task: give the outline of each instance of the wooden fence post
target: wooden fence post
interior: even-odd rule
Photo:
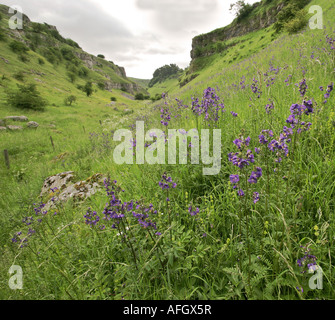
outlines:
[[[4,152],[5,162],[8,169],[10,169],[10,162],[8,152],[8,150],[4,150]]]
[[[51,142],[54,152],[55,150],[55,148],[54,143],[51,135],[50,137]]]

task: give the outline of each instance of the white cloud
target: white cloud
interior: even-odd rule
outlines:
[[[233,20],[233,16],[229,12],[229,6],[234,0],[227,1],[219,0],[101,0],[85,0],[75,1],[55,0],[51,1],[35,0],[15,0],[15,4],[21,6],[24,12],[31,20],[55,25],[64,37],[73,39],[86,51],[92,54],[104,54],[108,60],[112,60],[117,64],[125,67],[128,76],[142,78],[151,78],[154,70],[165,64],[176,63],[182,67],[186,67],[190,61],[191,42],[193,37],[199,34],[208,32],[216,28],[225,26]],[[2,0],[2,4],[13,5],[12,0]],[[253,3],[257,1],[253,0],[248,2]]]

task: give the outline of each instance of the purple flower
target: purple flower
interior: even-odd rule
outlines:
[[[252,184],[256,184],[257,182],[257,176],[255,172],[252,172],[252,173],[249,179],[248,180],[249,183]]]
[[[259,201],[260,197],[258,192],[254,192],[253,195],[253,201],[255,205],[258,201]]]
[[[199,208],[195,208],[195,209],[194,211],[192,206],[191,205],[188,209],[188,213],[189,212],[191,216],[195,216],[200,212]]]
[[[239,175],[230,175],[230,182],[233,184],[237,184],[238,183],[240,179],[239,180]]]
[[[307,82],[306,84],[306,79],[303,79],[299,84],[299,91],[301,96],[304,97],[307,91],[308,87]]]
[[[162,190],[167,190],[171,188],[174,189],[178,186],[177,185],[175,182],[173,182],[171,177],[168,177],[166,173],[164,173],[160,181],[159,182],[159,186],[160,186]]]

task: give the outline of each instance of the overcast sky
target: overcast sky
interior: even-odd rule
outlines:
[[[107,60],[111,60],[117,65],[125,67],[127,76],[150,80],[154,71],[165,64],[175,63],[183,68],[187,67],[191,60],[190,55],[192,38],[197,35],[211,31],[229,24],[235,18],[229,10],[230,4],[237,1],[233,0],[84,0],[55,0],[51,1],[41,0],[0,0],[0,4],[20,6],[25,14],[33,21],[55,25],[63,37],[73,39],[87,52],[95,55],[104,54]],[[247,0],[251,4],[258,0]]]

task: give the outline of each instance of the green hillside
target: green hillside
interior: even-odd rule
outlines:
[[[122,89],[103,90],[97,85],[102,73],[117,69],[115,65],[101,59],[99,70],[89,74],[95,90],[89,98],[77,85],[85,85],[88,79],[78,76],[73,84],[69,79],[64,55],[59,63],[52,64],[38,51],[27,50],[27,62],[11,50],[8,35],[0,43],[0,95],[0,117],[24,115],[41,125],[36,129],[26,128],[20,131],[0,130],[0,151],[7,150],[10,164],[0,160],[0,246],[2,251],[0,269],[1,299],[63,300],[333,300],[335,296],[334,284],[335,194],[335,120],[334,77],[335,64],[334,7],[331,1],[313,0],[305,8],[295,7],[296,17],[288,17],[281,33],[275,33],[275,18],[270,24],[225,40],[216,36],[228,30],[242,30],[248,20],[262,16],[269,17],[271,10],[286,2],[274,0],[255,5],[244,20],[235,20],[232,25],[199,38],[211,41],[198,49],[198,54],[179,78],[161,82],[148,89],[151,96],[164,93],[162,100],[155,103],[129,99],[135,95]],[[18,86],[34,82],[39,92],[48,102],[45,111],[17,109],[7,103],[7,93]],[[67,201],[61,198],[67,185],[40,192],[46,178],[59,173],[64,177],[72,171],[76,183],[71,192],[86,190],[102,176],[106,178],[98,191],[83,201],[74,197]],[[323,29],[310,29],[304,22],[311,5],[321,6],[323,13]],[[13,265],[21,266],[24,273],[24,283],[21,291],[8,288],[8,270]],[[110,73],[122,83],[149,83]],[[63,101],[69,94],[78,97],[74,105],[66,106]],[[119,164],[114,154],[121,149],[127,163]],[[147,134],[144,141],[137,134],[142,123]],[[117,129],[127,129],[123,138],[115,135]],[[305,27],[297,32],[291,32],[302,20]],[[169,147],[176,141],[176,159]],[[220,50],[209,51],[210,46],[219,46]],[[0,23],[4,34],[5,22],[3,18]],[[46,60],[41,66],[39,59]]]

